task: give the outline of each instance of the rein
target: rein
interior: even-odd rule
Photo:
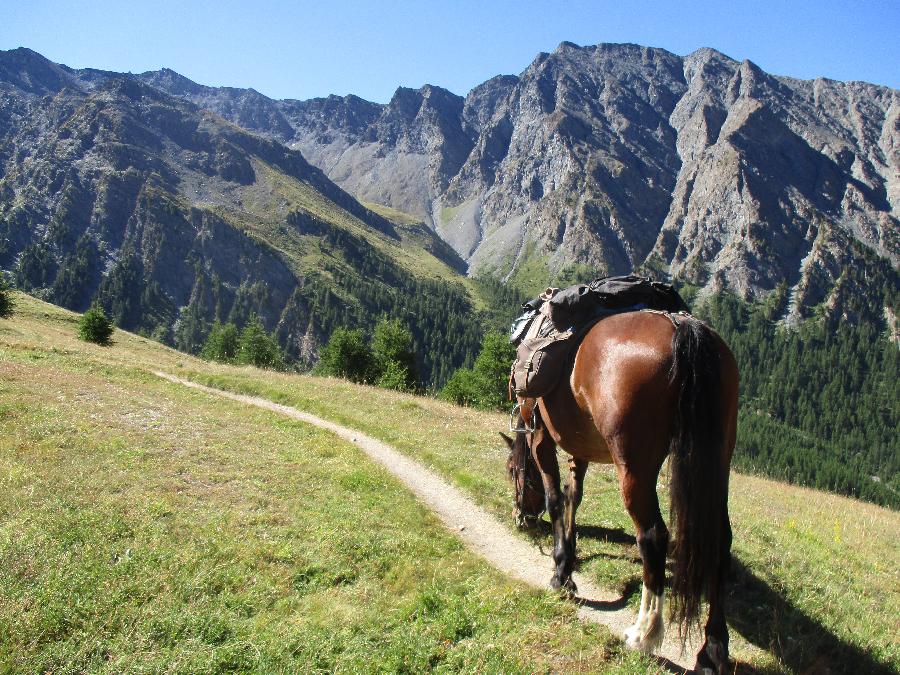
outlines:
[[[528,474],[527,468],[523,465],[513,467],[514,477],[513,481],[515,488],[517,505],[521,503],[526,489],[536,490],[539,488],[531,480]],[[523,526],[527,517],[538,521],[543,516],[546,511],[546,505],[536,514],[525,514],[521,508],[517,506],[517,525]],[[522,476],[521,487],[519,481],[520,474]]]
[[[525,450],[522,456],[522,463],[511,466],[516,496],[517,514],[517,523],[520,527],[525,525],[526,518],[538,520],[546,511],[546,501],[543,502],[544,506],[538,514],[525,514],[518,505],[523,503],[526,490],[539,491],[543,490],[543,485],[537,485],[529,474],[527,465],[528,459],[531,455],[531,446],[530,437],[538,427],[537,403],[533,401],[530,407],[530,420],[526,421],[522,413],[523,401],[516,403],[510,414],[509,429],[511,433],[529,435],[524,439],[525,445]]]

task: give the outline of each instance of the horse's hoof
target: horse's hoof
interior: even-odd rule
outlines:
[[[655,652],[663,642],[665,629],[661,614],[640,617],[637,622],[624,631],[623,638],[628,648],[650,654]]]
[[[707,636],[706,641],[697,656],[696,664],[694,668],[695,672],[704,675],[725,675],[731,672],[727,647],[724,643],[712,636]]]
[[[562,597],[570,599],[576,596],[578,591],[577,586],[570,576],[566,581],[561,582],[557,576],[554,576],[551,580],[550,585],[551,589],[558,592]]]
[[[636,649],[637,642],[639,642],[640,630],[639,626],[637,624],[627,627],[623,633],[623,638],[627,646],[632,649]]]
[[[635,624],[626,629],[623,635],[626,646],[630,649],[645,653],[651,653],[652,649],[646,640],[641,639],[644,628],[638,624]]]
[[[661,643],[661,639],[657,639],[652,636],[642,636],[636,627],[633,626],[626,630],[624,635],[626,646],[633,650],[642,652],[647,654],[651,654],[655,652]]]
[[[517,523],[518,529],[525,531],[532,531],[538,528],[540,521],[539,517],[522,516],[517,519]]]

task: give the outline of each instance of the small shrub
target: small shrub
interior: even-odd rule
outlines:
[[[382,319],[376,327],[371,342],[375,381],[378,386],[391,389],[410,391],[414,390],[417,384],[416,359],[412,332],[398,320]]]
[[[473,370],[468,368],[460,368],[454,372],[440,393],[440,398],[458,405],[482,407],[483,392],[487,389],[487,382]]]
[[[202,349],[201,354],[204,359],[226,362],[231,362],[236,358],[239,349],[240,337],[237,327],[232,323],[221,324],[217,322],[213,327]]]
[[[15,303],[12,297],[10,288],[5,278],[0,273],[0,318],[9,318],[13,313]]]
[[[280,370],[284,369],[284,360],[282,352],[276,340],[266,332],[258,316],[253,315],[239,335],[236,361],[241,364],[252,365],[258,367]]]
[[[394,361],[388,361],[381,371],[375,383],[379,387],[400,391],[409,392],[414,391],[414,381],[406,367],[398,362]]]
[[[101,306],[95,302],[91,306],[82,316],[78,323],[78,335],[80,339],[102,345],[107,345],[114,330],[113,325],[105,314]]]
[[[362,331],[342,328],[336,328],[332,334],[328,342],[321,350],[319,363],[315,371],[320,374],[345,378],[355,382],[365,382],[371,379],[373,360],[372,352],[367,345]]]
[[[463,368],[456,371],[439,394],[442,399],[462,405],[471,406],[487,409],[502,409],[508,405],[508,380],[510,367],[515,355],[515,349],[504,334],[492,332],[485,335],[480,352],[476,359],[472,369]]]

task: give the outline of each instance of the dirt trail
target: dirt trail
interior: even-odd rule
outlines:
[[[546,589],[551,575],[551,564],[549,557],[530,544],[511,533],[508,528],[457,489],[433,472],[384,443],[359,432],[302,411],[261,398],[238,394],[205,386],[162,372],[154,372],[161,378],[214,395],[273,411],[329,431],[359,447],[365,454],[380,464],[415,494],[470,548],[501,571],[534,587]],[[622,607],[623,601],[618,594],[598,587],[577,573],[574,577],[579,590],[579,618],[605,624],[617,637],[636,620],[635,612]],[[663,663],[679,673],[682,668],[691,669],[694,656],[681,653],[680,645],[672,637],[672,630],[658,653]]]

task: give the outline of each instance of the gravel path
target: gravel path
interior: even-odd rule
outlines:
[[[512,533],[493,516],[435,473],[386,444],[359,432],[302,411],[261,398],[238,394],[205,386],[162,372],[154,372],[161,378],[217,396],[273,411],[329,431],[359,447],[364,453],[384,467],[409,489],[439,517],[447,527],[471,549],[505,573],[536,588],[546,589],[552,573],[550,558],[535,547]],[[623,599],[617,594],[598,587],[576,573],[574,577],[579,590],[579,618],[605,624],[615,635],[620,636],[635,620],[635,613],[623,606]],[[692,655],[683,654],[670,632],[659,652],[661,664],[677,673],[693,665]]]

